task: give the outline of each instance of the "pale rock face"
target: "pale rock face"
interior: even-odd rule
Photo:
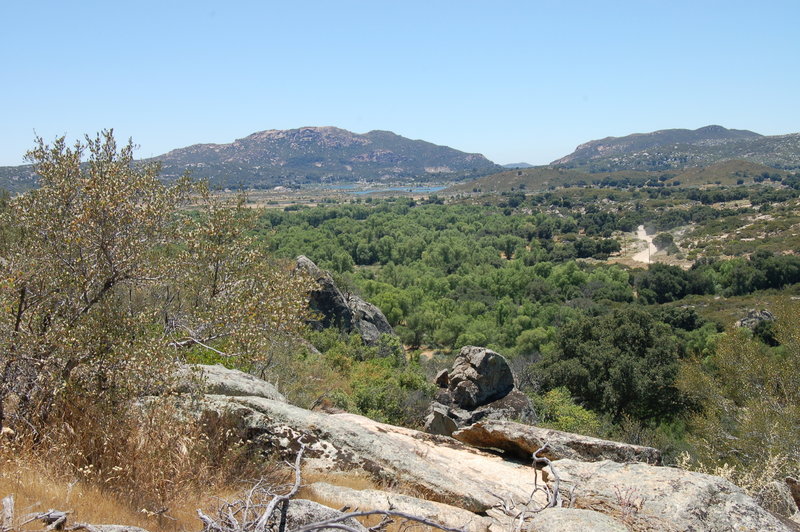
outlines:
[[[595,511],[582,509],[564,508],[547,508],[533,517],[526,529],[533,532],[629,532],[629,528],[619,521],[611,517]]]
[[[206,394],[210,394],[230,396],[254,396],[283,402],[287,401],[273,385],[249,374],[236,370],[228,369],[221,365],[186,364],[179,370],[179,383],[175,391],[186,392],[197,389]]]
[[[695,531],[720,532],[733,530],[750,531],[790,531],[778,518],[759,506],[755,500],[733,484],[719,477],[674,468],[653,466],[641,463],[624,464],[608,461],[588,463],[565,459],[553,462],[550,468],[555,468],[561,480],[560,489],[568,492],[574,487],[574,505],[580,508],[593,508],[607,514],[624,516],[631,528],[673,531]],[[546,480],[552,485],[554,478],[551,473]]]
[[[516,500],[526,500],[534,489],[534,477],[542,475],[528,465],[505,460],[499,456],[466,446],[450,438],[380,423],[355,414],[327,414],[309,411],[284,403],[256,397],[229,397],[209,395],[195,407],[203,411],[223,415],[232,415],[241,420],[247,438],[263,449],[290,458],[296,454],[302,440],[307,446],[304,457],[304,467],[326,471],[362,470],[381,480],[400,480],[425,492],[437,494],[437,499],[473,512],[484,512],[499,502],[494,493],[512,494]]]
[[[532,500],[527,510],[543,509],[548,499],[536,486],[555,486],[556,473],[560,479],[559,491],[565,508],[548,509],[532,515],[526,530],[587,530],[730,531],[793,531],[789,518],[772,515],[739,488],[722,478],[671,468],[638,463],[620,463],[607,460],[588,462],[566,458],[555,460],[541,471],[531,466],[530,461],[512,460],[471,447],[451,438],[384,424],[353,414],[326,414],[309,411],[265,397],[209,395],[185,401],[185,408],[198,415],[233,416],[242,435],[261,450],[292,459],[304,443],[303,469],[336,472],[360,470],[380,481],[399,482],[411,489],[431,496],[435,503],[389,494],[363,494],[362,505],[394,504],[406,506],[426,515],[447,509],[434,504],[443,502],[453,508],[453,522],[473,530],[509,530],[509,520],[497,510],[500,500],[513,501],[513,510],[520,510],[520,501]],[[529,435],[526,431],[540,428],[511,425],[523,439],[539,437],[562,445],[565,453],[584,452],[593,445],[602,452],[592,451],[580,460],[600,458],[617,452],[617,459],[649,459],[651,450],[602,441],[581,442],[581,436],[550,433]],[[783,501],[790,511],[789,497],[783,489]],[[506,423],[488,425],[508,428]],[[344,492],[340,487],[326,489]]]
[[[343,515],[341,512],[315,502],[303,499],[292,499],[287,508],[286,531],[303,526],[328,520],[337,518]],[[353,530],[360,532],[367,532],[366,528],[353,518],[339,522]],[[333,527],[320,528],[319,530],[326,532],[335,532],[341,530],[341,527]]]
[[[533,453],[547,444],[547,448],[538,456],[556,460],[567,458],[591,462],[605,460],[620,462],[643,462],[656,465],[660,464],[661,459],[660,452],[654,448],[622,443],[502,420],[490,420],[480,422],[452,433],[454,438],[469,445],[482,448],[494,448],[503,450],[514,456],[522,458],[530,458]]]
[[[467,532],[487,532],[491,524],[490,519],[454,506],[379,490],[357,490],[320,482],[311,484],[305,488],[307,496],[324,499],[326,503],[331,504],[335,507],[350,507],[352,511],[361,510],[393,510],[435,521],[446,526],[454,528],[462,528]]]

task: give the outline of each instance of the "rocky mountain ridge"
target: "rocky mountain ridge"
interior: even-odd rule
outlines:
[[[593,172],[604,172],[628,170],[666,170],[708,165],[728,160],[737,159],[766,165],[771,167],[789,169],[800,168],[800,133],[772,136],[766,136],[747,130],[728,129],[717,125],[710,125],[695,130],[683,129],[669,129],[646,133],[640,133],[619,137],[609,137],[580,144],[573,153],[552,162],[551,165]]]
[[[389,131],[376,130],[361,134],[334,127],[305,127],[291,130],[268,130],[255,133],[227,144],[199,144],[174,150],[152,159],[161,163],[164,177],[176,177],[188,169],[195,177],[206,178],[217,184],[228,186],[265,187],[320,183],[353,182],[363,180],[374,182],[452,181],[481,176],[498,171],[500,167],[479,154],[471,154],[420,140],[411,140]]]
[[[176,149],[143,161],[160,163],[162,167],[161,177],[167,180],[175,179],[188,170],[194,178],[207,179],[215,186],[235,188],[267,188],[311,184],[326,184],[359,182],[405,184],[436,182],[454,182],[496,173],[503,168],[480,154],[466,152],[420,140],[411,140],[389,131],[375,130],[362,134],[330,126],[324,127],[305,127],[287,130],[268,130],[257,132],[225,144],[202,143]],[[0,167],[0,187],[16,192],[34,187],[37,179],[30,164],[12,167]]]

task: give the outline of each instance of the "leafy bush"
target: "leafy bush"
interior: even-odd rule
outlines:
[[[557,387],[540,396],[534,394],[532,401],[539,420],[538,424],[544,427],[574,433],[592,436],[599,436],[602,424],[597,414],[578,405],[573,399],[567,387]]]
[[[796,318],[800,313],[800,303],[784,301],[774,311],[778,319],[775,328],[775,339],[780,343],[780,347],[769,347],[753,338],[749,331],[740,329],[728,332],[717,343],[715,354],[706,359],[692,358],[682,364],[677,386],[700,406],[701,410],[691,418],[691,441],[694,445],[693,454],[698,463],[707,468],[728,467],[740,477],[757,473],[767,457],[779,458],[774,477],[797,475],[800,471],[800,452],[795,444],[800,428],[800,374],[796,371],[800,363],[800,333],[796,325]]]

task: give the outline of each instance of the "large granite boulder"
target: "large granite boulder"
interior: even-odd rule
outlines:
[[[436,375],[435,382],[439,388],[425,421],[425,430],[430,433],[449,436],[456,430],[483,420],[510,419],[533,422],[536,418],[531,402],[526,395],[515,389],[513,374],[505,358],[493,351],[482,347],[468,346],[462,348],[450,371],[443,370]]]
[[[572,493],[573,507],[590,509],[614,516],[634,530],[695,531],[719,532],[735,530],[748,531],[788,531],[793,529],[762,507],[742,490],[728,481],[719,477],[668,467],[661,467],[640,463],[624,464],[610,461],[586,462],[565,459],[552,462],[551,466],[544,469],[549,486],[554,486],[553,467],[559,476],[562,493]]]
[[[323,270],[305,256],[301,256],[296,259],[296,268],[306,273],[318,283],[319,289],[312,291],[309,302],[311,309],[318,313],[319,319],[311,320],[311,325],[318,329],[335,327],[348,334],[356,331],[367,345],[374,345],[382,334],[395,334],[388,321],[379,308],[355,295],[344,292],[339,289],[329,272]]]
[[[482,347],[470,346],[465,346],[461,350],[454,363],[448,379],[448,390],[452,393],[453,402],[463,409],[473,409],[504,397],[514,388],[514,379],[513,374],[505,358],[493,351]]]
[[[722,478],[643,463],[619,463],[608,460],[590,462],[567,459],[554,460],[544,469],[533,468],[530,460],[523,461],[476,449],[454,439],[385,424],[352,414],[330,415],[306,410],[264,397],[211,395],[196,395],[174,399],[196,415],[226,415],[238,420],[242,438],[265,452],[291,459],[305,443],[304,472],[324,470],[330,475],[351,470],[390,484],[396,483],[435,502],[457,507],[453,510],[400,496],[366,493],[353,499],[358,507],[403,506],[428,515],[440,511],[455,524],[479,531],[488,523],[490,531],[509,530],[508,516],[527,510],[526,530],[623,530],[679,530],[720,532],[726,530],[792,531],[793,524],[769,513],[740,489]],[[562,502],[584,512],[558,508],[541,511],[548,499],[539,487],[546,483],[554,490],[557,473]],[[632,448],[618,451],[623,458],[647,456],[645,451]],[[598,447],[606,454],[612,447],[606,441]],[[579,452],[568,443],[562,443],[567,452]],[[555,441],[557,434],[549,433],[541,437]],[[510,512],[498,510],[501,500]],[[335,491],[346,492],[340,488],[326,488]]]
[[[539,456],[555,460],[566,458],[591,462],[605,460],[611,460],[617,462],[642,462],[658,465],[661,461],[661,453],[655,448],[622,443],[502,420],[487,420],[456,431],[451,435],[456,439],[474,447],[500,449],[515,457],[529,459],[533,453],[547,444],[547,447]]]

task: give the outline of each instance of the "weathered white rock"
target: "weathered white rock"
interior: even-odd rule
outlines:
[[[315,502],[303,499],[292,499],[288,506],[286,524],[286,530],[291,530],[295,528],[337,518],[343,515],[341,512]],[[351,529],[359,531],[367,532],[366,528],[353,518],[350,518],[339,522]],[[342,528],[334,527],[319,528],[320,531],[337,532]]]
[[[435,495],[441,501],[475,512],[484,512],[498,501],[492,493],[513,495],[517,500],[526,500],[534,488],[534,475],[539,474],[531,466],[504,460],[499,456],[466,446],[452,439],[405,428],[384,424],[353,414],[327,414],[308,411],[285,403],[257,397],[229,397],[209,395],[197,406],[207,412],[228,413],[241,420],[248,439],[265,449],[290,457],[298,452],[300,439],[307,444],[304,466],[314,469],[343,471],[360,469],[382,479],[401,482]]]
[[[612,460],[618,462],[643,462],[651,464],[659,464],[661,460],[660,451],[654,448],[622,443],[507,421],[497,420],[488,420],[479,422],[455,432],[451,435],[457,440],[476,447],[500,449],[520,458],[530,458],[535,451],[547,444],[548,448],[539,455],[554,460],[567,458],[576,460],[589,461]]]
[[[629,532],[629,528],[617,520],[607,515],[591,510],[568,508],[548,508],[534,515],[525,529],[532,532]]]
[[[306,486],[306,496],[324,500],[335,507],[349,507],[351,511],[362,510],[392,510],[409,514],[431,520],[452,528],[462,528],[467,532],[487,532],[492,520],[460,508],[441,503],[419,499],[414,497],[386,492],[379,490],[357,490],[320,482]]]
[[[273,385],[254,376],[238,370],[228,369],[221,365],[188,364],[183,366],[179,372],[179,383],[174,390],[181,393],[197,390],[201,393],[228,396],[254,396],[283,402],[287,401]]]
[[[561,489],[566,494],[574,487],[575,507],[588,508],[610,515],[625,516],[638,529],[721,532],[726,531],[790,531],[788,527],[733,484],[719,477],[672,468],[636,463],[623,464],[611,461],[583,462],[565,459],[556,461],[552,464],[561,479]],[[550,474],[547,481],[552,485],[554,478]]]

